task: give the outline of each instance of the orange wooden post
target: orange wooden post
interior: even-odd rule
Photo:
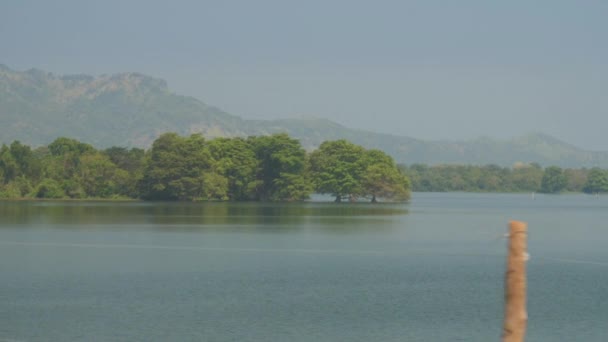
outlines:
[[[526,300],[526,262],[528,258],[527,247],[527,226],[526,222],[512,221],[509,224],[509,241],[507,263],[507,268],[505,276],[505,309],[502,342],[524,342],[527,321]]]

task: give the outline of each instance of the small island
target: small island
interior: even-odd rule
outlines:
[[[33,149],[17,141],[0,147],[0,198],[13,199],[136,199],[166,201],[299,201],[307,199],[312,193],[329,194],[336,198],[336,202],[369,200],[374,203],[381,199],[387,201],[407,201],[410,196],[410,180],[397,166],[393,158],[380,150],[366,149],[345,140],[325,141],[317,150],[307,153],[298,140],[284,134],[261,136],[207,139],[200,134],[181,136],[175,133],[164,133],[157,138],[150,149],[115,147],[99,150],[90,145],[71,138],[60,137],[48,145]]]

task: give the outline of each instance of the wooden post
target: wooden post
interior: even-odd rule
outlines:
[[[527,322],[526,299],[526,262],[528,258],[527,249],[527,226],[526,222],[512,221],[509,224],[509,242],[507,262],[507,268],[505,276],[505,311],[502,342],[523,342],[524,340]]]

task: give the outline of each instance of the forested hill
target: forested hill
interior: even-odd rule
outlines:
[[[98,147],[121,146],[148,147],[161,133],[169,131],[185,134],[197,132],[213,136],[246,135],[242,129],[247,126],[240,118],[230,115],[191,97],[179,96],[170,92],[165,81],[136,73],[127,73],[94,77],[86,75],[72,75],[60,76],[35,69],[19,72],[0,66],[0,134],[3,143],[8,143],[15,140],[34,145],[45,145],[60,136],[70,136]]]
[[[194,98],[173,94],[163,80],[136,73],[126,73],[94,77],[87,75],[57,75],[40,70],[16,71],[0,64],[0,143],[11,143],[14,139],[33,146],[46,145],[59,136],[72,137],[100,148],[113,146],[148,147],[162,132],[176,132],[180,134],[201,133],[207,137],[262,135],[283,132],[301,140],[303,146],[310,151],[325,140],[346,139],[367,148],[376,148],[387,152],[399,162],[410,164],[417,163],[434,164],[447,163],[470,164],[494,164],[510,166],[517,162],[534,162],[544,165],[557,165],[565,167],[608,167],[608,153],[586,151],[542,134],[533,134],[507,141],[484,138],[468,141],[425,141],[408,137],[376,133],[351,129],[325,119],[305,118],[265,121],[261,120],[244,120]]]

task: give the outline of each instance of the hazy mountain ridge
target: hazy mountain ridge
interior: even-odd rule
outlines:
[[[0,117],[2,142],[17,140],[36,145],[46,144],[58,136],[69,136],[101,147],[110,145],[133,146],[148,146],[162,132],[173,131],[183,134],[199,132],[209,136],[242,135],[243,120],[231,115],[191,97],[180,96],[170,92],[165,81],[136,73],[125,73],[95,77],[84,75],[59,76],[35,69],[19,73],[3,66],[0,70]]]
[[[47,144],[59,136],[72,137],[99,147],[118,146],[131,146],[148,147],[157,136],[164,132],[173,131],[182,134],[201,133],[208,137],[258,135],[285,132],[299,139],[307,149],[313,149],[325,140],[346,139],[369,148],[381,149],[395,157],[398,162],[436,164],[440,163],[495,164],[509,166],[517,162],[536,162],[544,165],[608,167],[608,153],[586,151],[542,133],[530,134],[507,141],[485,138],[466,141],[427,141],[401,136],[351,129],[326,119],[306,118],[271,120],[244,120],[193,98],[172,93],[164,80],[137,73],[125,73],[95,77],[87,75],[57,75],[40,70],[16,71],[0,64],[0,142],[7,143],[16,140],[36,146]]]

